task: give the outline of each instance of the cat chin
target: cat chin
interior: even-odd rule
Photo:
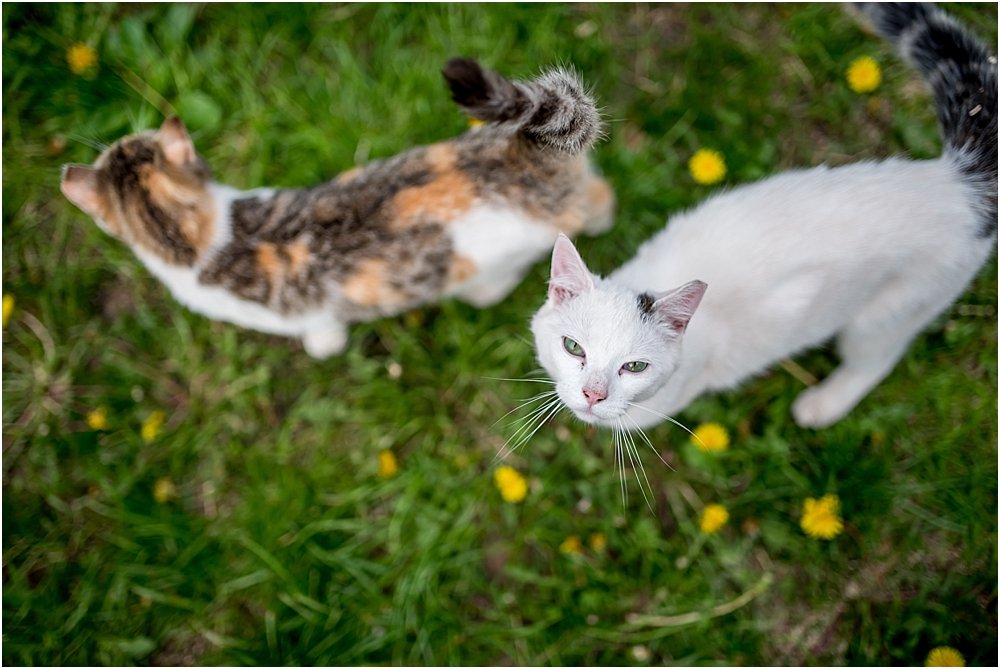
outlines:
[[[580,413],[573,412],[577,418],[586,423],[600,428],[611,429],[615,429],[619,427],[619,420],[611,418],[597,416],[592,414]],[[626,414],[622,413],[619,417],[620,418]]]
[[[599,415],[587,411],[570,408],[574,416],[583,422],[600,427],[611,428],[617,427],[619,419],[626,415],[625,411],[620,412],[614,416]]]

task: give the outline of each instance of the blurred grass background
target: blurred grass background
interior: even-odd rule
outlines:
[[[960,301],[915,342],[894,373],[843,422],[825,431],[799,430],[788,409],[803,384],[779,368],[733,392],[699,400],[680,417],[687,425],[720,422],[732,435],[729,450],[707,457],[667,424],[649,432],[672,471],[644,453],[655,496],[652,513],[634,487],[623,509],[609,436],[559,415],[508,463],[529,479],[525,501],[507,504],[493,483],[493,456],[511,430],[496,421],[534,390],[489,377],[530,377],[535,367],[526,322],[545,297],[543,264],[499,307],[479,312],[456,301],[352,329],[349,351],[335,359],[315,363],[294,342],[208,321],[179,307],[122,244],[108,238],[58,193],[60,165],[94,160],[102,145],[179,112],[221,181],[243,188],[314,184],[354,165],[462,132],[467,122],[449,101],[438,70],[454,54],[474,57],[510,76],[527,77],[552,64],[574,64],[605,106],[609,138],[594,153],[620,199],[616,227],[604,237],[579,241],[594,271],[609,272],[674,213],[716,190],[694,184],[684,165],[698,147],[722,151],[729,187],[793,167],[906,154],[932,158],[940,147],[931,101],[918,76],[835,5],[446,4],[442,5],[208,5],[4,4],[3,11],[3,293],[14,301],[3,331],[3,664],[616,664],[922,664],[931,647],[952,645],[972,664],[996,666],[997,648],[997,263],[992,259]],[[808,538],[799,527],[803,499],[838,493],[846,530],[829,543]],[[883,66],[883,84],[870,96],[852,93],[843,78],[850,60],[870,54]],[[947,5],[996,45],[997,6]],[[709,502],[727,506],[730,522],[711,536],[699,531],[698,515]],[[94,49],[98,63],[80,74],[70,71],[66,51],[79,42]],[[837,363],[831,351],[818,351],[797,361],[820,377]],[[399,472],[379,477],[381,451],[392,452]]]

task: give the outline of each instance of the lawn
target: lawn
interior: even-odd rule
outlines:
[[[822,432],[796,428],[788,408],[809,374],[822,377],[837,363],[831,350],[811,352],[731,392],[700,399],[677,418],[690,427],[717,422],[730,436],[726,451],[702,453],[682,429],[665,424],[647,433],[669,468],[646,449],[643,461],[655,494],[647,507],[633,478],[623,505],[611,437],[560,413],[505,462],[528,481],[523,501],[507,502],[495,482],[495,454],[515,429],[504,416],[537,389],[504,379],[537,377],[527,321],[543,300],[547,268],[540,263],[506,302],[481,312],[455,301],[354,328],[345,355],[317,363],[295,342],[209,321],[182,308],[122,244],[106,236],[57,190],[61,164],[93,161],[103,145],[178,112],[220,180],[239,187],[310,185],[366,161],[460,133],[468,122],[449,100],[439,70],[450,55],[469,55],[515,78],[554,64],[575,65],[605,108],[608,136],[594,157],[618,193],[617,221],[611,232],[578,244],[593,270],[606,273],[622,262],[672,214],[722,189],[790,168],[892,156],[935,157],[941,148],[931,100],[917,74],[835,5],[444,4],[186,5],[4,4],[3,14],[3,664],[344,664],[483,665],[922,664],[935,646],[953,646],[972,665],[997,663],[997,262],[992,259],[957,303],[916,340],[893,374],[841,423]],[[811,538],[800,527],[804,501],[838,494],[844,530],[829,541]],[[686,162],[699,147],[720,150],[729,169],[722,185],[697,185]],[[851,60],[868,54],[882,66],[883,82],[873,94],[853,93],[843,76]],[[947,5],[996,45],[997,5]],[[699,517],[709,503],[726,507],[729,521],[713,533],[701,531]],[[66,57],[75,43],[92,47],[97,62],[75,74]]]

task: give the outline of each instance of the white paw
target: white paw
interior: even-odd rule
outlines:
[[[842,418],[849,411],[850,406],[845,408],[842,402],[826,388],[822,386],[817,386],[801,392],[792,405],[792,413],[796,422],[800,427],[817,429],[828,427]]]
[[[307,353],[312,357],[318,359],[323,359],[342,352],[346,346],[347,340],[346,330],[339,328],[334,329],[316,331],[306,333],[302,338],[302,342]]]

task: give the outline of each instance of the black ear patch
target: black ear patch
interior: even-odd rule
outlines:
[[[637,296],[637,301],[640,312],[644,316],[651,316],[653,313],[654,298],[648,293],[642,293]]]

